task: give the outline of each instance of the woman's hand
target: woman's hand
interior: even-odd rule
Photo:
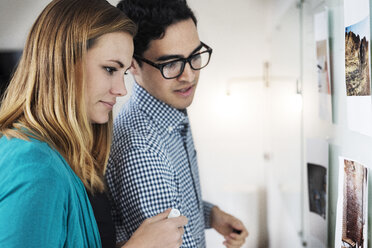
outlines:
[[[167,209],[167,210],[151,218],[146,219],[134,233],[127,243],[121,248],[179,248],[182,244],[182,236],[184,232],[184,227],[188,221],[186,217],[182,216],[174,218],[167,219],[168,214],[170,213],[171,209]]]

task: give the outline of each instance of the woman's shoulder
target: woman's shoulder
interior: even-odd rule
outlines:
[[[59,191],[64,185],[65,180],[68,175],[63,161],[51,147],[46,143],[35,139],[25,140],[17,138],[11,138],[9,139],[4,136],[0,138],[0,182],[13,182],[12,184],[17,182],[21,184],[24,183],[30,183],[35,186],[39,185],[40,187],[47,186],[51,189],[54,188]]]
[[[66,242],[73,243],[83,243],[87,235],[83,231],[91,232],[92,218],[89,211],[88,199],[84,200],[85,190],[77,181],[68,165],[59,154],[46,143],[36,140],[7,139],[2,137],[0,141],[0,247],[19,247],[22,242],[31,247],[62,247]]]
[[[0,151],[1,152],[6,155],[9,154],[9,155],[14,154],[22,155],[31,156],[38,158],[38,155],[43,154],[47,154],[51,149],[46,142],[41,141],[33,138],[30,138],[27,140],[19,138],[15,138],[13,137],[9,138],[3,135],[0,139],[0,147],[2,148]]]

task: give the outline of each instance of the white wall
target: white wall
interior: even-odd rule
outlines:
[[[268,247],[267,238],[266,186],[268,167],[263,158],[265,152],[271,153],[270,144],[271,140],[266,137],[268,113],[265,109],[267,102],[267,92],[262,81],[263,63],[271,59],[272,32],[276,25],[268,21],[275,19],[278,23],[286,13],[286,9],[274,16],[271,0],[235,0],[231,1],[219,0],[208,1],[188,0],[189,4],[194,10],[199,21],[198,27],[201,39],[214,49],[211,62],[201,73],[200,81],[194,102],[189,111],[199,162],[203,194],[204,198],[218,205],[223,209],[241,218],[248,228],[250,235],[244,247]],[[13,0],[0,0],[0,49],[22,48],[27,33],[36,17],[49,1]],[[218,248],[222,247],[222,238],[213,231],[207,231],[208,247]],[[122,104],[128,96],[119,100],[119,104],[114,109],[115,115]],[[130,75],[127,84],[130,92],[132,84]],[[292,222],[284,222],[289,226],[296,230]],[[225,95],[228,87],[231,92],[230,96]],[[280,225],[272,231],[279,233]],[[116,4],[119,0],[111,0],[111,4]],[[288,209],[284,204],[279,209]],[[274,49],[280,49],[280,43]],[[292,231],[288,237],[294,236]],[[287,153],[280,156],[289,156]],[[281,2],[294,2],[290,0]],[[286,67],[285,62],[281,66]]]
[[[263,96],[263,84],[262,80],[263,64],[269,57],[269,53],[267,29],[267,1],[257,0],[240,0],[228,1],[220,0],[208,1],[188,0],[189,4],[194,11],[199,21],[198,26],[200,38],[214,49],[211,62],[201,73],[198,89],[193,103],[189,111],[198,157],[204,198],[218,205],[223,209],[241,218],[251,234],[244,247],[266,247],[265,179],[265,170],[263,156],[262,122],[263,118],[262,104]],[[213,231],[207,231],[208,247],[222,247],[222,238]],[[228,84],[231,91],[230,96],[225,95]],[[258,78],[249,82],[251,77]]]
[[[32,25],[40,13],[44,8],[51,0],[0,0],[0,49],[3,50],[19,49],[23,49],[26,38],[29,31]],[[116,4],[119,0],[108,0],[112,4]]]
[[[29,0],[25,0],[21,1],[17,0],[0,0],[0,49],[4,50],[23,49],[26,38],[29,31],[33,23],[42,10],[51,0],[39,0],[35,1]]]

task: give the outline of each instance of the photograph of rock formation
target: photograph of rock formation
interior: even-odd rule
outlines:
[[[370,95],[370,85],[369,62],[369,37],[368,33],[370,32],[369,27],[369,19],[367,18],[362,21],[350,26],[345,28],[345,70],[346,84],[347,96],[365,96]]]
[[[367,168],[356,162],[344,159],[344,172],[343,195],[342,236],[342,248],[347,248],[351,247],[360,248],[367,248],[366,244],[367,239],[365,227],[367,229],[367,199],[368,197],[366,189],[367,185]]]
[[[315,164],[307,163],[308,186],[309,202],[309,207],[310,211],[320,216],[324,219],[326,219],[326,208],[327,196],[326,192],[327,186],[327,171],[325,167]]]

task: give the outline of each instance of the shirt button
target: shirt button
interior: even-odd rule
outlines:
[[[168,129],[169,132],[172,132],[174,128],[171,126],[169,126]]]

